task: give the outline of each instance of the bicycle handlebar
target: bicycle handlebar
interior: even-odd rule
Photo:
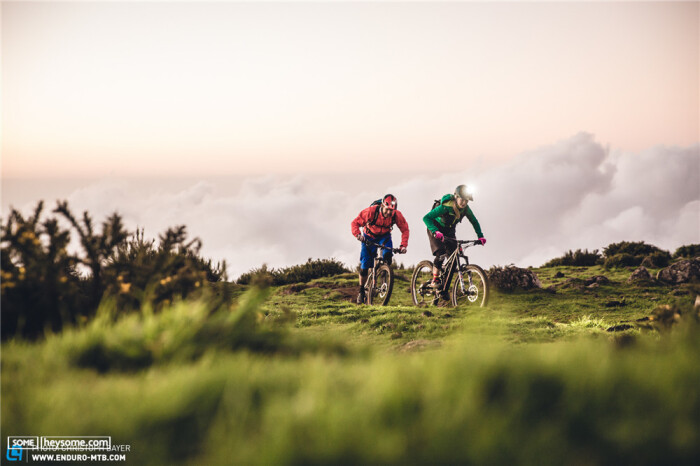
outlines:
[[[481,245],[483,245],[480,240],[459,240],[455,238],[444,236],[444,240],[449,240],[458,244]]]
[[[373,245],[383,249],[391,251],[396,254],[400,254],[402,253],[400,248],[389,248],[387,247],[372,241],[365,237],[364,237],[362,241],[363,243]]]

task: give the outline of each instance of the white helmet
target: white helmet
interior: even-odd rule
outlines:
[[[472,194],[468,192],[468,189],[466,185],[459,185],[455,190],[455,196],[466,200],[467,201],[473,200],[473,198]]]

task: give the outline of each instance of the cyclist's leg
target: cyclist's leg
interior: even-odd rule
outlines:
[[[426,229],[428,234],[431,251],[435,259],[433,261],[433,278],[435,282],[439,274],[439,270],[441,266],[444,259],[444,255],[446,250],[445,243],[438,240],[433,235],[430,231]]]
[[[360,268],[359,279],[360,289],[358,299],[359,302],[360,298],[364,299],[364,286],[368,277],[368,270],[373,267],[374,263],[374,257],[376,253],[376,246],[366,244],[362,243],[361,247],[360,262]]]
[[[391,248],[388,250],[384,249],[382,254],[383,258],[387,263],[389,265],[393,264],[392,263],[393,252],[390,250],[393,246],[392,238],[390,233],[379,239],[378,243],[387,248]]]

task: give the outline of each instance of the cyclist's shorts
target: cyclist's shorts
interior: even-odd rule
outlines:
[[[376,256],[377,246],[362,243],[360,258],[360,268],[364,270],[374,267],[374,259]],[[366,235],[365,237],[376,243],[377,243],[389,248],[393,248],[392,238],[390,233],[374,238]],[[388,250],[384,250],[382,255],[387,261],[392,257],[392,252]]]
[[[453,242],[447,241],[443,242],[436,239],[430,230],[426,229],[428,234],[432,254],[436,257],[447,254],[448,255],[453,252],[457,245]],[[439,230],[447,237],[455,238],[455,228],[450,229],[443,229]]]

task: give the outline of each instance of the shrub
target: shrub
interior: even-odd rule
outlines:
[[[689,245],[684,245],[676,249],[673,255],[673,259],[688,258],[692,258],[700,256],[700,244],[691,244]]]
[[[586,250],[577,249],[575,252],[570,250],[561,257],[553,259],[547,262],[543,267],[564,266],[592,266],[602,262],[602,258],[597,249],[590,252],[586,249]]]
[[[641,263],[643,265],[646,267],[660,268],[665,267],[669,265],[671,259],[671,255],[666,251],[657,251],[645,257]]]
[[[87,315],[86,303],[87,297],[83,292],[81,280],[76,270],[80,260],[66,251],[70,238],[70,232],[59,227],[56,219],[40,221],[40,217],[43,210],[43,202],[39,202],[34,211],[33,215],[26,219],[16,210],[12,210],[6,223],[2,226],[0,264],[2,276],[1,294],[2,318],[2,339],[16,334],[28,337],[35,337],[41,335],[46,327],[55,331],[59,330],[64,322],[75,323],[78,317]]]
[[[268,269],[266,264],[259,268],[250,271],[241,275],[237,281],[238,284],[249,284],[256,280],[265,280],[270,282],[270,284],[275,286],[305,282],[318,278],[351,272],[342,263],[334,259],[322,259],[312,260],[310,257],[306,263],[285,268],[279,269]]]
[[[65,202],[58,202],[54,212],[69,221],[70,229],[61,229],[56,218],[40,221],[44,201],[38,203],[32,216],[26,219],[14,208],[2,228],[0,262],[2,274],[2,339],[17,335],[32,339],[41,336],[46,328],[57,332],[66,324],[81,322],[94,315],[100,301],[107,297],[113,297],[119,310],[138,309],[147,303],[153,308],[177,298],[184,298],[203,287],[207,281],[218,281],[225,277],[225,264],[214,267],[199,256],[201,242],[197,239],[187,242],[185,226],[168,229],[160,238],[160,244],[156,247],[153,241],[145,241],[142,232],[132,236],[124,229],[121,218],[116,212],[102,223],[101,233],[97,231],[88,212],[84,212],[79,221],[72,213]],[[74,255],[67,252],[71,231],[77,232],[82,250]],[[77,270],[82,264],[90,273],[82,278]],[[225,292],[221,299],[230,298]]]
[[[530,270],[520,268],[510,265],[511,266],[500,267],[496,266],[492,267],[486,272],[488,277],[489,283],[502,291],[512,291],[518,288],[525,290],[541,288],[541,282],[535,273]]]
[[[640,256],[634,256],[630,254],[626,253],[620,253],[622,254],[617,254],[607,257],[604,262],[604,266],[607,270],[609,268],[626,267],[639,266],[644,258]]]
[[[226,276],[226,264],[217,264],[217,268],[211,266],[211,260],[205,262],[199,255],[201,241],[196,238],[187,242],[186,226],[179,226],[169,229],[159,237],[160,242],[157,247],[154,240],[145,240],[143,230],[137,232],[119,246],[105,268],[106,296],[114,297],[120,310],[134,310],[146,305],[157,308],[170,303],[175,299],[185,299],[199,293],[205,286],[207,282],[217,282]]]
[[[643,265],[650,267],[664,267],[670,262],[671,256],[669,252],[652,245],[642,242],[627,242],[613,243],[604,248],[603,254],[605,258],[604,265],[606,268],[619,267],[628,267]]]
[[[634,256],[647,256],[655,252],[665,252],[654,245],[647,244],[643,241],[637,242],[628,242],[624,241],[617,243],[612,243],[603,249],[603,254],[605,258],[620,254],[628,254]]]

